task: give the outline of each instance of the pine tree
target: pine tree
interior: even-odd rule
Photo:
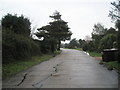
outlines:
[[[42,36],[45,38],[43,39],[50,40],[50,42],[56,41],[57,45],[58,43],[57,47],[58,45],[57,49],[60,50],[60,47],[61,41],[69,40],[71,35],[72,35],[71,31],[68,29],[70,29],[67,24],[67,22],[63,21],[61,18],[61,16],[59,12],[55,11],[53,15],[54,16],[51,16],[49,17],[54,19],[54,21],[49,23],[49,25],[44,26],[38,29],[39,30],[39,34],[36,36],[41,37]]]

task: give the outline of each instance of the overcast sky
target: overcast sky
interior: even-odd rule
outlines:
[[[12,14],[16,14],[20,15],[22,14],[27,17],[29,18],[32,23],[32,28],[36,26],[37,26],[37,28],[41,27],[48,24],[53,19],[49,18],[49,15],[52,15],[55,10],[59,11],[62,16],[61,18],[65,21],[69,22],[68,23],[68,26],[72,29],[70,29],[72,32],[73,33],[72,38],[83,39],[84,39],[86,35],[91,35],[91,33],[93,29],[94,24],[98,23],[98,22],[102,23],[105,27],[109,28],[114,25],[111,21],[110,17],[108,17],[109,11],[111,8],[112,7],[110,3],[114,0],[0,0],[0,19],[5,15],[8,13]]]

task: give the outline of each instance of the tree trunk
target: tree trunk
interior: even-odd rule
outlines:
[[[58,41],[58,50],[60,51],[61,40],[59,38]]]

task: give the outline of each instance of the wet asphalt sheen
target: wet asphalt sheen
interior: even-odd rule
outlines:
[[[19,73],[16,75],[3,81],[3,88],[117,88],[118,86],[118,73],[114,70],[110,71],[104,66],[99,64],[99,61],[94,59],[94,58],[89,56],[85,53],[82,51],[67,49],[62,49],[62,53],[53,58],[49,60],[36,65],[29,69]]]

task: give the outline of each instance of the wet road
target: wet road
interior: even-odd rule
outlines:
[[[89,56],[83,52],[81,51],[66,49],[62,49],[62,53],[51,59],[35,66],[27,70],[20,73],[15,76],[10,78],[3,81],[3,88],[117,88],[118,86],[118,76],[117,72],[113,70],[111,71],[107,70],[107,68],[102,65],[99,64],[99,61],[95,60],[94,58]]]

